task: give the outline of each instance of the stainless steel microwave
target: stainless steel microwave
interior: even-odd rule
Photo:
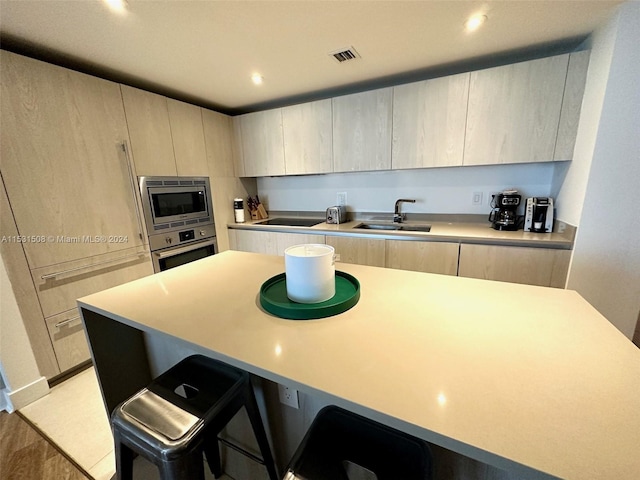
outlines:
[[[210,185],[208,177],[162,177],[140,176],[139,183],[145,222],[149,236],[156,234],[179,230],[192,226],[212,224],[214,219]]]

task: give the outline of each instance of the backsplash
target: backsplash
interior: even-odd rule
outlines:
[[[270,210],[295,211],[323,211],[329,206],[337,204],[337,192],[346,192],[347,211],[391,212],[398,197],[416,199],[416,204],[402,204],[402,212],[413,213],[478,214],[489,214],[491,194],[514,186],[524,198],[534,196],[555,196],[557,192],[551,191],[555,167],[563,162],[439,168],[372,172],[341,173],[318,175],[257,178],[257,185],[260,198]],[[473,205],[474,192],[482,193],[481,205]]]

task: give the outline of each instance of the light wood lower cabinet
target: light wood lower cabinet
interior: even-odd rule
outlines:
[[[325,244],[333,246],[340,262],[382,267],[385,267],[385,240],[383,239],[339,236],[327,236]]]
[[[284,255],[284,250],[289,247],[295,245],[309,243],[325,244],[325,236],[314,234],[301,234],[235,229],[229,229],[229,236],[230,248],[234,250],[275,255]]]
[[[48,317],[76,307],[76,299],[121,284],[149,275],[153,274],[153,269],[149,253],[146,247],[126,250],[32,270],[32,277],[44,316]]]
[[[46,319],[47,326],[56,357],[61,371],[65,371],[74,367],[85,361],[90,360],[90,353],[80,315],[79,310],[75,308]]]
[[[386,259],[385,266],[391,268],[440,274],[453,275],[457,275],[458,265],[458,256],[459,244],[446,242],[430,242],[386,240]]]
[[[570,250],[536,248],[489,245],[461,244],[458,275],[460,276],[525,284],[564,288],[571,254]]]

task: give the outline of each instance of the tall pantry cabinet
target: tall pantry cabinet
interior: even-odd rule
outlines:
[[[139,209],[134,167],[122,145],[129,141],[120,88],[117,84],[7,52],[1,50],[1,159],[0,168],[7,204],[3,205],[2,254],[13,285],[26,284],[23,277],[31,275],[32,285],[18,301],[41,373],[50,378],[88,359],[89,353],[75,302],[76,298],[152,273]],[[33,287],[40,309],[33,309]]]

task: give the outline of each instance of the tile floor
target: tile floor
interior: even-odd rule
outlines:
[[[75,462],[79,465],[96,480],[109,480],[115,477],[115,459],[113,451],[113,439],[94,369],[90,367],[51,389],[48,395],[21,409],[20,413],[48,437]],[[149,480],[159,478],[156,467],[139,457],[134,464],[134,478]],[[205,474],[207,479],[214,479],[206,467]],[[222,475],[222,480],[233,480],[230,476]]]

